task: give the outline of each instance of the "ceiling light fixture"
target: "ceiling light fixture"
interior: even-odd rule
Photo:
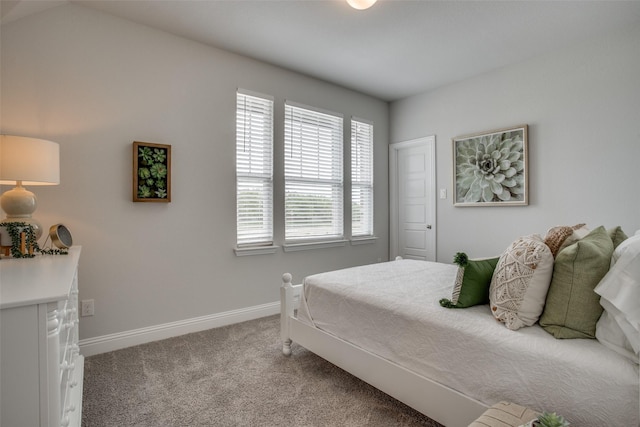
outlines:
[[[349,5],[353,8],[359,10],[364,10],[369,8],[375,4],[377,0],[346,0]]]

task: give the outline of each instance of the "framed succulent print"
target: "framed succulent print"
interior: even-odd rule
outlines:
[[[135,141],[133,145],[133,202],[163,202],[167,203],[171,201],[171,145],[142,142]]]
[[[453,152],[454,192],[454,206],[519,206],[528,205],[528,125],[521,125],[515,127],[507,128],[456,137],[452,139]]]

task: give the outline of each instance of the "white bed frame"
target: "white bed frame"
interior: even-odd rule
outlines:
[[[292,285],[292,274],[284,273],[281,289],[281,337],[283,341],[283,353],[287,356],[291,355],[291,346],[294,341],[298,344],[407,405],[448,427],[466,427],[486,410],[487,406],[442,384],[420,375],[399,365],[323,331],[300,321],[296,318],[295,311],[299,304],[303,285]]]

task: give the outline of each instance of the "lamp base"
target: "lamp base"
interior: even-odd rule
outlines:
[[[35,212],[37,205],[37,200],[35,194],[22,186],[21,182],[18,182],[17,186],[10,190],[4,192],[0,198],[0,205],[8,218],[21,218],[19,217],[29,218],[33,212]]]
[[[37,200],[35,194],[23,187],[21,182],[18,180],[16,187],[3,193],[0,199],[0,206],[5,213],[7,218],[2,221],[9,222],[24,222],[33,226],[37,240],[44,234],[41,224],[30,216],[36,210],[37,204]]]

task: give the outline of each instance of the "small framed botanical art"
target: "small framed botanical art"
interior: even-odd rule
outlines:
[[[528,125],[521,125],[516,127],[501,129],[456,137],[452,141],[453,148],[454,206],[517,206],[528,205]]]
[[[167,203],[171,201],[171,145],[142,142],[135,141],[133,145],[133,202],[165,202]]]

